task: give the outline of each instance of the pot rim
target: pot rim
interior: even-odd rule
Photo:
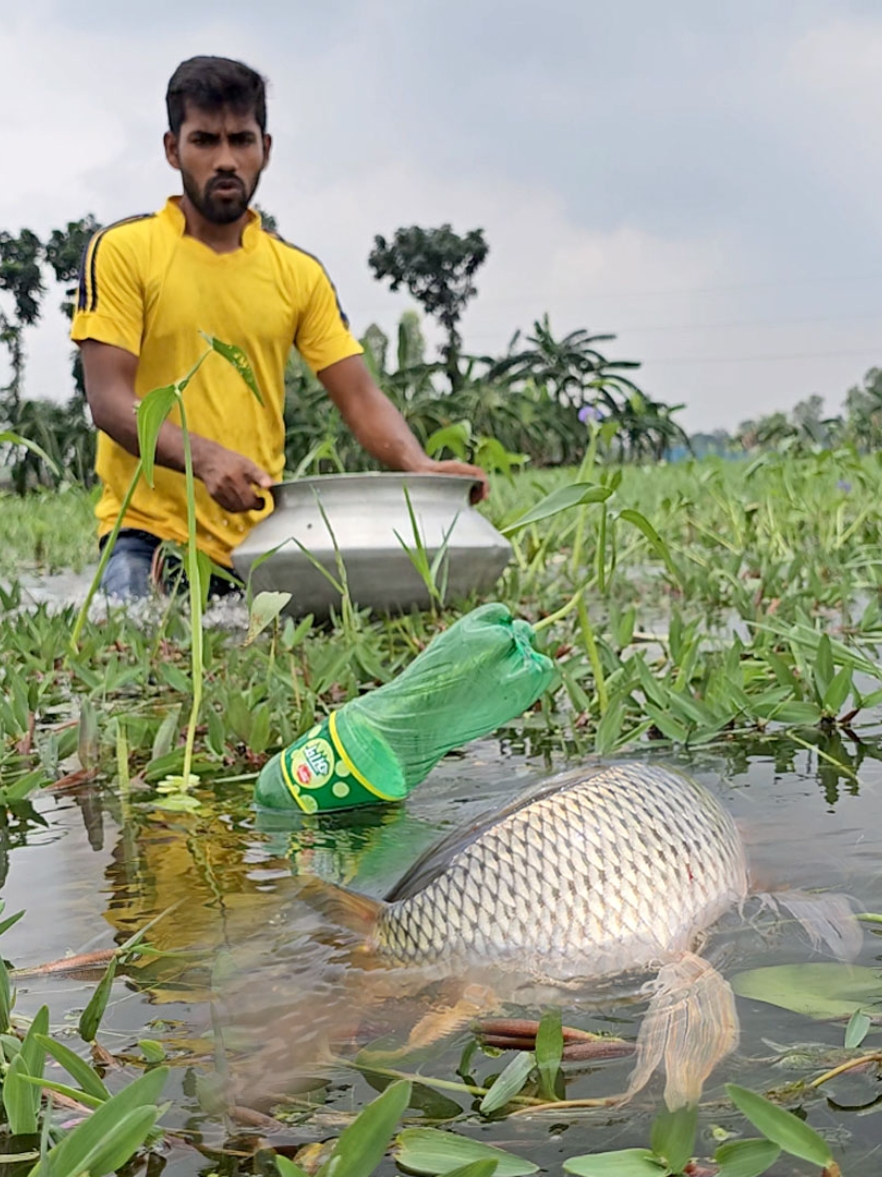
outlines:
[[[389,484],[409,482],[418,482],[425,486],[444,486],[457,485],[470,487],[480,485],[478,480],[468,475],[453,474],[417,473],[390,471],[368,471],[313,475],[275,483],[269,489],[275,500],[284,491],[296,488],[326,487],[332,484],[356,484],[360,481],[383,481]]]

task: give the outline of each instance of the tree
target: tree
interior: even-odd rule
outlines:
[[[79,273],[90,239],[101,227],[92,213],[77,221],[68,223],[65,230],[54,229],[45,246],[45,257],[53,271],[58,282],[66,285],[61,310],[71,320],[74,313]],[[76,347],[71,355],[72,371],[75,388],[81,397],[85,397],[85,390],[80,352]]]
[[[4,395],[4,412],[10,424],[17,425],[23,383],[24,363],[23,330],[39,320],[41,299],[45,289],[41,269],[42,243],[31,230],[23,229],[17,238],[5,231],[0,232],[0,290],[12,296],[14,311],[11,316],[0,309],[0,340],[9,350],[12,374],[10,383],[1,390]]]
[[[442,349],[445,369],[453,392],[462,384],[459,366],[461,342],[458,325],[468,302],[478,292],[472,279],[490,252],[481,229],[475,229],[463,236],[457,235],[447,223],[436,229],[424,229],[418,226],[398,229],[391,243],[378,234],[368,260],[377,280],[389,279],[392,292],[404,285],[429,315],[437,320],[447,333],[447,340]]]

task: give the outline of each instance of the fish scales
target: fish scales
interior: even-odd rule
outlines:
[[[671,770],[643,765],[614,766],[565,784],[486,825],[416,894],[390,902],[380,915],[374,942],[383,955],[403,962],[429,964],[449,958],[534,965],[545,977],[601,976],[648,965],[682,951],[729,906],[746,898],[747,868],[741,841],[731,817],[706,788]]]

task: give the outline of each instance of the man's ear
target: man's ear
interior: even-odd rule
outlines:
[[[272,136],[266,132],[263,136],[264,154],[264,168],[269,164],[272,144]]]
[[[164,132],[163,140],[166,158],[169,164],[177,170],[180,170],[180,163],[178,151],[178,140],[171,130]]]

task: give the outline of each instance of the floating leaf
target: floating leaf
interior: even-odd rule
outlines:
[[[758,1094],[733,1084],[727,1084],[726,1089],[733,1102],[747,1119],[765,1136],[792,1155],[824,1168],[832,1162],[832,1155],[826,1141],[807,1124],[791,1113],[775,1105]]]
[[[882,1001],[882,973],[876,969],[833,962],[772,966],[750,970],[735,975],[731,982],[737,996],[762,1001],[815,1019],[832,1019],[851,1016],[858,1008]]]
[[[138,1043],[144,1057],[149,1064],[157,1064],[163,1062],[166,1058],[166,1051],[162,1043],[154,1040],[146,1039],[141,1039]]]
[[[668,1167],[660,1162],[649,1149],[628,1149],[619,1151],[573,1157],[564,1161],[563,1166],[564,1172],[576,1175],[576,1177],[664,1177],[668,1172]]]
[[[551,517],[563,511],[579,505],[605,501],[613,492],[609,487],[586,483],[577,482],[554,491],[541,500],[538,504],[507,526],[500,527],[501,533],[506,536],[512,535],[524,527]]]
[[[854,1049],[861,1045],[872,1024],[870,1017],[859,1008],[852,1015],[846,1028],[844,1045],[846,1049]]]
[[[505,1151],[453,1133],[430,1128],[403,1129],[397,1139],[396,1159],[401,1167],[410,1172],[431,1177],[441,1174],[447,1174],[459,1167],[481,1160],[495,1160],[497,1164],[496,1177],[526,1177],[539,1171],[537,1165]],[[659,1177],[656,1172],[651,1177]]]
[[[504,1106],[521,1091],[530,1073],[536,1065],[536,1059],[534,1053],[526,1050],[515,1055],[499,1075],[483,1098],[479,1109],[482,1114],[488,1115]]]
[[[717,1149],[714,1159],[720,1167],[717,1177],[760,1177],[778,1158],[782,1150],[779,1145],[770,1140],[760,1139],[749,1139],[725,1143]]]

